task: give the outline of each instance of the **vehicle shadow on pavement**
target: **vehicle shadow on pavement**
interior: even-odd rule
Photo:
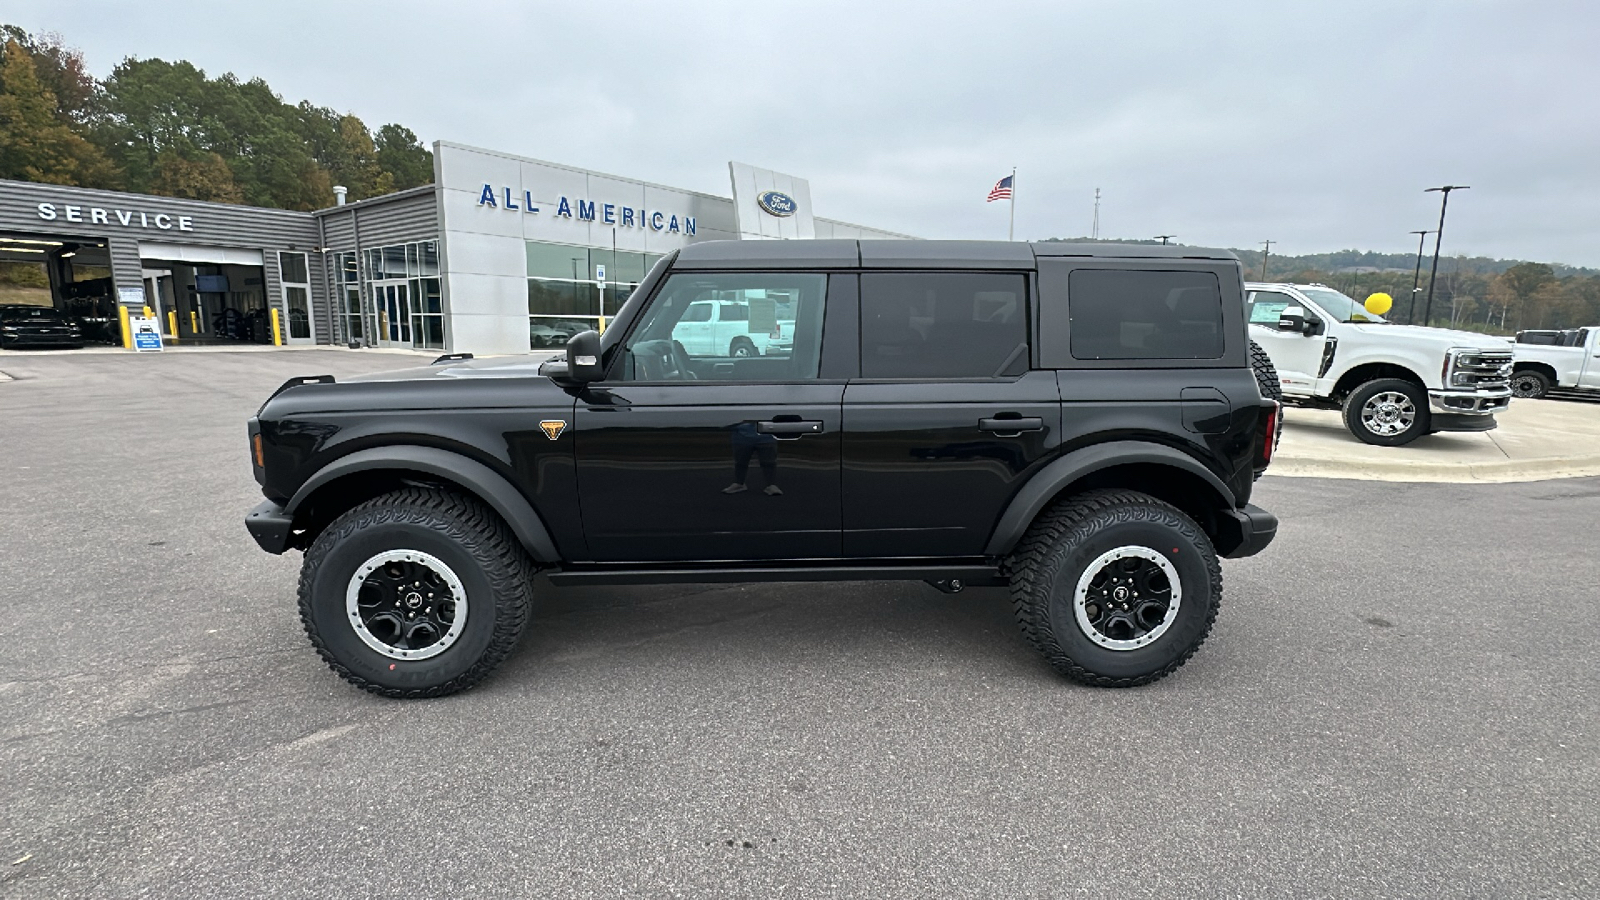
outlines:
[[[880,667],[894,662],[950,668],[967,665],[995,674],[1048,674],[1021,636],[1011,610],[1009,593],[1004,588],[974,588],[951,596],[917,582],[552,587],[541,578],[526,635],[497,682],[531,678],[530,670],[567,665],[583,659],[623,656],[675,668],[723,667],[730,658],[764,666]]]

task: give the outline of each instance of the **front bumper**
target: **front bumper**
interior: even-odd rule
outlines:
[[[293,521],[292,515],[286,513],[282,506],[271,500],[265,500],[250,511],[245,520],[246,528],[262,549],[273,554],[283,554],[288,547]]]
[[[1470,391],[1432,390],[1428,391],[1430,408],[1433,413],[1447,415],[1482,416],[1502,412],[1508,407],[1512,395],[1509,386],[1500,390],[1486,391]]]
[[[1218,514],[1216,548],[1223,558],[1240,558],[1255,555],[1268,546],[1274,538],[1278,525],[1278,517],[1254,505],[1247,505],[1241,509],[1226,510]]]
[[[66,347],[80,347],[84,344],[80,333],[73,333],[62,330],[43,333],[26,331],[10,333],[0,333],[0,342],[9,347],[24,346],[45,347],[49,346]]]

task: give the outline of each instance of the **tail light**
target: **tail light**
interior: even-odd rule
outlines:
[[[781,339],[782,335],[781,323],[775,322],[773,327],[769,335],[771,339],[776,340]]]
[[[1264,469],[1270,464],[1280,435],[1281,405],[1276,401],[1266,401],[1261,408],[1261,416],[1258,432],[1260,438],[1257,450],[1256,469]]]

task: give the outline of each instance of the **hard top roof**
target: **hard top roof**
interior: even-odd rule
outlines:
[[[1098,242],[1094,243],[912,240],[825,240],[727,240],[692,243],[680,251],[675,265],[690,268],[700,266],[747,268],[778,264],[800,268],[1033,268],[1036,258],[1076,257],[1114,259],[1176,259],[1237,260],[1235,254],[1226,250],[1185,246]]]

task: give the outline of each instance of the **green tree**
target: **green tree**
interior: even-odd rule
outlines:
[[[151,187],[154,192],[166,196],[216,202],[241,203],[244,197],[225,160],[216,152],[199,152],[190,157],[176,148],[168,148],[157,154]]]
[[[384,171],[392,175],[395,191],[433,183],[433,155],[410,129],[391,123],[383,126],[378,130],[375,143],[378,163]]]
[[[112,186],[116,180],[116,169],[102,152],[59,118],[56,97],[40,82],[31,54],[13,39],[6,42],[0,58],[0,178],[85,186]]]

